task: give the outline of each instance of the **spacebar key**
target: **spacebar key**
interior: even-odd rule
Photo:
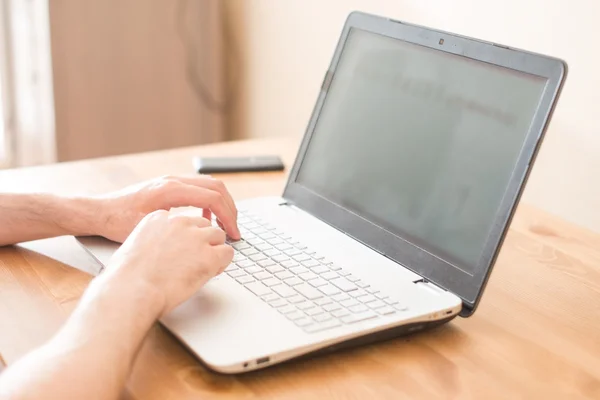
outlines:
[[[359,289],[358,288],[355,284],[344,278],[337,278],[330,281],[329,282],[334,285],[341,290],[345,292],[348,292]]]

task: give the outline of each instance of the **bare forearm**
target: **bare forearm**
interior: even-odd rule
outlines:
[[[61,197],[48,194],[0,194],[0,246],[62,235],[91,235],[95,233],[96,227],[100,222],[101,217],[97,200],[91,198]]]
[[[160,298],[150,287],[146,287],[143,282],[127,282],[127,277],[111,277],[107,271],[107,276],[101,276],[91,285],[78,307],[62,330],[48,343],[30,354],[6,370],[0,378],[0,399],[53,399],[58,398],[115,399],[121,391],[140,345],[148,330],[156,318],[161,307]]]

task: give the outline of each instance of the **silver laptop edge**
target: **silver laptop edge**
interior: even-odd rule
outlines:
[[[348,17],[324,80],[312,115],[282,197],[265,197],[239,202],[244,240],[236,246],[236,263],[160,321],[209,368],[224,373],[238,373],[258,369],[328,349],[395,336],[446,323],[458,315],[470,317],[478,306],[568,72],[563,60],[355,11]],[[81,244],[104,266],[118,246],[99,238],[79,238]]]

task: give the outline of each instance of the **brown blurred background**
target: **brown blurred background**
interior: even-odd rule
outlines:
[[[0,54],[3,124],[0,140],[0,166],[19,166],[160,149],[242,138],[303,134],[325,72],[347,14],[356,9],[564,58],[571,66],[567,84],[525,195],[525,200],[578,223],[600,231],[600,187],[597,183],[600,172],[600,128],[595,111],[600,105],[600,53],[596,52],[600,2],[592,0],[427,0],[108,0],[96,1],[66,0],[2,0],[0,7]]]

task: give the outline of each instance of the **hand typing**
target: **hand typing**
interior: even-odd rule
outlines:
[[[96,230],[98,234],[114,241],[123,242],[141,220],[148,214],[158,210],[164,210],[168,211],[172,208],[192,206],[203,209],[203,216],[210,221],[213,212],[220,226],[224,228],[228,235],[235,240],[241,238],[237,225],[237,211],[234,201],[225,186],[221,181],[208,176],[199,176],[187,177],[169,176],[148,181],[99,197],[99,216]]]
[[[114,255],[105,273],[118,277],[117,282],[127,284],[135,281],[145,287],[150,287],[152,294],[156,294],[160,297],[158,314],[162,315],[183,302],[213,277],[219,274],[231,263],[233,256],[233,248],[225,244],[226,233],[220,228],[211,226],[210,221],[203,217],[164,211],[155,211],[144,218]]]

